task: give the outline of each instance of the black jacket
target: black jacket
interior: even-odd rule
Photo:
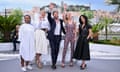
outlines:
[[[48,19],[50,26],[50,30],[48,32],[48,39],[54,39],[54,33],[56,25],[56,24],[55,20],[51,17],[51,13],[49,11],[48,13]],[[59,18],[61,27],[60,32],[60,36],[63,36],[61,35],[63,31],[64,35],[65,34],[65,30],[63,26],[63,20],[60,19]]]

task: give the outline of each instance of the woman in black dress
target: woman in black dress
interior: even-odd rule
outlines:
[[[86,67],[86,63],[85,62],[86,60],[90,60],[90,56],[89,45],[89,41],[92,35],[92,30],[91,29],[92,27],[89,23],[88,25],[88,20],[86,16],[82,15],[79,17],[79,23],[80,21],[79,28],[79,32],[78,30],[79,33],[76,47],[74,54],[74,58],[78,60],[82,60],[82,63],[80,67],[81,69],[85,69]]]

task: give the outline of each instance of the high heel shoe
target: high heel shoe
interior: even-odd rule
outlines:
[[[69,66],[72,67],[73,67],[73,62],[70,62]]]
[[[86,64],[82,64],[80,67],[81,70],[83,70],[88,66]]]

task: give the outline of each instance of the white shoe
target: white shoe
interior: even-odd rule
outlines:
[[[25,72],[27,71],[26,68],[27,67],[22,67],[21,70]]]
[[[29,66],[28,64],[27,69],[32,70],[33,69],[30,64]]]

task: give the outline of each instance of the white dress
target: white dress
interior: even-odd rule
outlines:
[[[20,55],[21,57],[22,55],[22,58],[26,61],[32,61],[33,60],[35,55],[35,51],[34,46],[35,48],[34,43],[34,27],[30,24],[22,24],[20,27],[19,31],[19,35],[20,47],[20,53],[19,51]]]
[[[48,54],[48,41],[46,37],[46,32],[40,29],[44,28],[49,29],[49,23],[47,19],[45,19],[41,21],[40,22],[35,32],[35,49],[36,53],[44,54],[44,55]]]

